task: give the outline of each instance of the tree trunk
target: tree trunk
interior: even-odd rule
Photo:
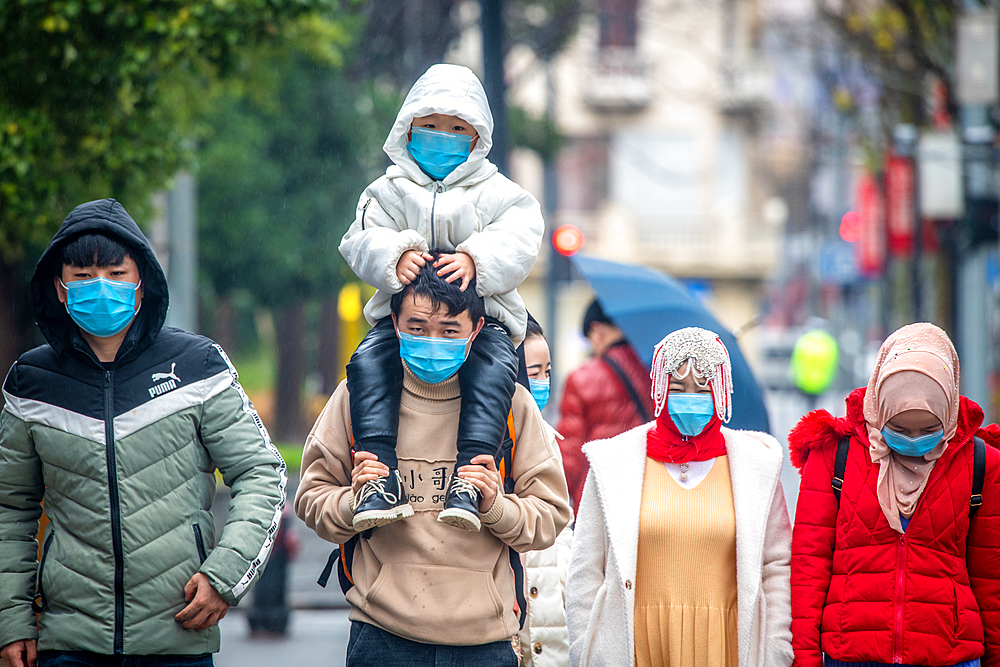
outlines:
[[[340,351],[340,322],[338,310],[338,295],[334,293],[323,301],[319,335],[318,365],[322,378],[322,392],[328,396],[332,394],[338,385],[343,368]]]
[[[25,265],[13,265],[0,260],[0,374],[4,375],[21,353],[30,348],[33,341],[33,325],[28,288],[29,274]]]
[[[304,441],[307,431],[302,408],[302,389],[305,373],[305,356],[304,345],[305,323],[305,303],[300,300],[289,306],[275,310],[275,328],[278,355],[275,409],[275,440],[289,442]]]
[[[232,357],[236,352],[236,312],[232,300],[229,296],[218,297],[213,318],[213,339]],[[202,322],[207,321],[203,317]]]

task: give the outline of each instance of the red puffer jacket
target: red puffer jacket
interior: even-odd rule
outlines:
[[[822,410],[807,414],[789,435],[790,459],[802,474],[793,533],[791,584],[795,666],[822,667],[822,652],[838,660],[944,666],[982,657],[982,667],[1000,666],[1000,450],[1000,428],[980,429],[984,414],[978,405],[962,396],[957,433],[933,469],[904,536],[889,528],[875,493],[879,467],[871,462],[862,406],[865,388],[855,390],[847,399],[847,417],[837,418]],[[969,510],[972,481],[974,434],[987,441],[983,503],[970,525]],[[843,435],[851,436],[839,508],[831,487],[837,443]]]
[[[653,406],[650,391],[649,369],[638,357],[631,345],[623,342],[609,348],[603,356],[617,363],[629,379],[645,409],[647,417],[643,418],[617,374],[603,358],[593,358],[568,376],[560,407],[561,419],[556,429],[564,438],[560,443],[567,481],[574,508],[578,508],[589,465],[581,450],[582,445],[593,440],[608,438],[619,434],[653,418]]]

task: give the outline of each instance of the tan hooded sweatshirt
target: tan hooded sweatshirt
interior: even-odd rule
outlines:
[[[481,644],[506,639],[518,633],[514,580],[507,546],[521,552],[548,548],[571,519],[566,483],[559,463],[548,446],[544,423],[529,393],[518,384],[512,407],[517,446],[513,464],[514,493],[500,496],[493,509],[483,517],[483,529],[475,534],[436,521],[444,500],[448,478],[457,460],[456,440],[461,403],[457,376],[436,385],[422,383],[406,368],[400,408],[397,450],[399,470],[415,516],[375,529],[355,552],[352,572],[355,585],[347,594],[351,619],[372,624],[406,639],[427,643],[455,645]],[[304,444],[301,481],[295,499],[295,512],[319,537],[341,544],[352,538],[350,410],[346,382],[340,383]]]

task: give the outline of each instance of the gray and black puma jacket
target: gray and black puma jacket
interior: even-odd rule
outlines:
[[[72,650],[111,654],[197,654],[219,651],[219,627],[200,632],[184,630],[173,616],[185,606],[183,587],[197,570],[205,573],[227,603],[236,604],[260,574],[278,527],[285,496],[285,467],[221,347],[206,338],[163,325],[168,303],[166,279],[144,235],[118,202],[108,199],[83,204],[71,212],[36,266],[30,289],[37,322],[48,343],[22,355],[10,370],[3,387],[4,406],[0,416],[0,645],[37,636],[39,650]],[[145,296],[114,362],[100,363],[57,298],[52,280],[61,267],[60,247],[82,232],[101,231],[123,241],[140,265]],[[212,513],[216,466],[232,491],[227,523],[217,540]],[[45,533],[39,560],[36,534],[42,499],[50,523]],[[37,631],[32,602],[41,610]]]

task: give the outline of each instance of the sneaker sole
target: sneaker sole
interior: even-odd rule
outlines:
[[[438,516],[437,521],[451,525],[458,528],[472,532],[478,532],[481,528],[481,523],[479,517],[465,510],[453,508],[442,510]]]
[[[387,510],[369,510],[355,515],[353,519],[353,526],[355,530],[359,532],[389,524],[402,519],[412,517],[414,513],[412,508],[409,503],[395,508]]]

